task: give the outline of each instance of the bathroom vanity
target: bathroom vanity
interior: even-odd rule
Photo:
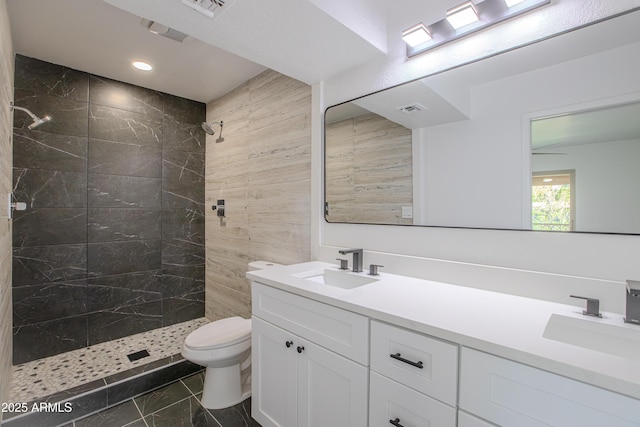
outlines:
[[[252,330],[252,415],[262,426],[443,426],[447,427],[514,426],[640,426],[640,327],[624,324],[621,314],[603,313],[603,318],[586,318],[578,307],[391,274],[370,275],[340,270],[330,263],[310,262],[247,273],[252,282],[253,319]]]

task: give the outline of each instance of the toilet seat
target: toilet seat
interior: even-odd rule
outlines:
[[[251,320],[240,317],[232,317],[212,322],[200,327],[189,334],[185,340],[184,346],[194,350],[208,350],[230,346],[251,339]]]

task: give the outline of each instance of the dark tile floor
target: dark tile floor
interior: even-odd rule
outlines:
[[[250,411],[251,400],[249,399],[233,407],[220,410],[209,410],[203,407],[200,402],[205,372],[201,372],[125,402],[69,424],[63,427],[165,427],[195,426],[200,427],[259,427],[258,423],[251,418]]]

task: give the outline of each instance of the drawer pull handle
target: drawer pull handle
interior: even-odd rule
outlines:
[[[405,427],[401,424],[400,423],[400,419],[398,418],[396,418],[392,420],[389,420],[389,423],[397,427]]]
[[[423,363],[422,361],[414,362],[406,359],[402,357],[400,353],[395,353],[397,354],[390,354],[390,357],[418,368],[423,370]]]
[[[302,353],[304,349],[304,347],[302,346],[298,346],[297,348],[297,352],[300,353]]]
[[[289,348],[293,345],[293,341],[286,341],[285,345],[286,345],[287,348]]]

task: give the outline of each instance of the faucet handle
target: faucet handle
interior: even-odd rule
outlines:
[[[591,316],[596,317],[602,317],[599,311],[599,300],[594,298],[580,296],[574,295],[569,296],[573,298],[583,299],[587,301],[587,309],[583,311],[583,315]]]
[[[340,267],[338,267],[342,270],[347,270],[348,268],[348,259],[346,259],[336,258],[336,260],[340,261]]]
[[[378,270],[378,268],[383,268],[384,266],[382,265],[370,264],[369,269],[369,275],[376,276],[378,276],[379,275]]]

